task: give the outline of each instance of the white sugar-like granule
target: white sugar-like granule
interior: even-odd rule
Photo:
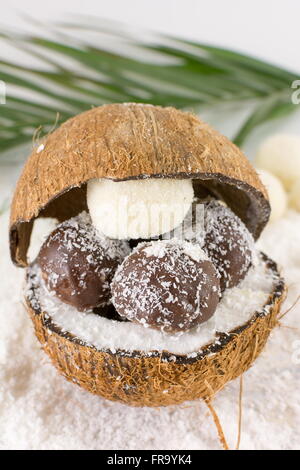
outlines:
[[[198,262],[201,260],[208,260],[207,256],[200,246],[200,245],[187,242],[188,241],[175,239],[166,240],[158,240],[153,243],[149,244],[145,243],[145,247],[143,250],[148,257],[153,256],[160,258],[164,257],[166,253],[166,249],[170,246],[178,247],[182,250],[184,254],[188,256],[193,260]]]
[[[15,267],[10,260],[7,240],[8,222],[8,212],[0,217],[0,298],[0,449],[53,450],[149,450],[204,450],[221,449],[215,426],[204,403],[198,400],[181,405],[158,408],[145,408],[132,407],[102,399],[65,380],[52,365],[50,359],[42,350],[35,336],[30,318],[25,311],[22,290],[24,279],[24,270]],[[300,435],[300,406],[299,399],[300,377],[299,353],[300,335],[299,329],[300,303],[281,320],[282,326],[273,330],[264,351],[251,368],[244,374],[241,449],[261,450],[266,449],[299,449]],[[289,212],[284,218],[266,228],[259,243],[259,247],[279,263],[289,288],[287,300],[281,311],[288,309],[299,294],[300,278],[300,214]],[[237,435],[239,379],[229,382],[216,396],[213,405],[218,415],[230,448],[234,449]],[[2,192],[4,183],[0,176]]]
[[[28,262],[32,262],[37,256],[39,252],[40,248],[48,236],[55,228],[59,221],[55,218],[41,217],[35,220],[33,226],[30,239],[30,243],[29,248],[27,252],[27,256]]]
[[[53,321],[62,331],[71,333],[82,341],[101,350],[109,349],[113,351],[120,349],[130,351],[140,350],[145,352],[166,350],[175,354],[188,354],[200,350],[208,343],[213,342],[216,338],[216,332],[222,332],[226,333],[242,325],[252,317],[255,311],[260,311],[267,301],[274,284],[274,280],[272,272],[268,270],[263,262],[259,261],[256,265],[250,269],[246,277],[239,286],[226,291],[221,300],[213,317],[206,322],[187,332],[178,334],[171,334],[149,328],[130,322],[121,322],[107,319],[93,313],[83,313],[78,311],[73,307],[63,303],[47,290],[39,275],[37,267],[32,267],[32,273],[37,272],[37,297],[40,302],[42,310],[46,312],[51,317]],[[27,285],[27,297],[32,298],[32,286]]]

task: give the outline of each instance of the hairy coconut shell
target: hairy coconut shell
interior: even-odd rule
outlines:
[[[266,191],[254,169],[241,151],[230,141],[194,115],[171,108],[136,104],[111,104],[95,108],[69,120],[43,140],[42,146],[35,148],[25,166],[16,188],[11,210],[10,237],[11,255],[14,262],[21,266],[25,266],[33,219],[39,216],[54,216],[61,220],[68,218],[85,208],[85,190],[84,183],[93,178],[109,178],[115,180],[121,180],[150,177],[194,178],[196,187],[200,185],[225,201],[244,222],[256,239],[268,220],[270,208]]]
[[[186,355],[175,355],[166,351],[153,353],[150,357],[143,351],[128,352],[120,350],[113,353],[109,351],[100,351],[93,347],[89,346],[67,332],[62,332],[52,321],[47,312],[41,311],[36,291],[32,300],[26,299],[27,308],[34,324],[36,335],[52,362],[64,377],[93,393],[114,401],[118,401],[135,406],[163,406],[181,403],[188,400],[203,399],[208,400],[229,381],[237,377],[248,369],[262,350],[272,329],[276,326],[281,303],[285,296],[285,286],[277,271],[276,264],[264,256],[268,268],[274,272],[275,284],[267,302],[260,312],[255,312],[249,321],[228,334],[220,333],[218,343],[209,344],[193,357]]]

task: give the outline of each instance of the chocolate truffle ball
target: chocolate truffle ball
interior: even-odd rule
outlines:
[[[112,301],[118,313],[129,320],[150,327],[172,333],[185,331],[208,320],[214,313],[218,304],[220,291],[218,275],[217,271],[200,246],[188,242],[175,240],[164,240],[139,244],[119,267],[115,275],[111,286],[112,292]]]
[[[249,231],[243,223],[230,209],[220,202],[212,200],[204,205],[204,222],[205,234],[203,248],[216,267],[220,275],[220,285],[222,290],[236,286],[244,279],[251,265],[254,247],[254,241]]]
[[[110,283],[117,267],[124,258],[130,251],[128,242],[109,239],[97,232],[91,223],[89,215],[85,212],[60,224],[49,236],[42,246],[38,256],[38,261],[44,281],[49,290],[54,292],[62,301],[75,307],[80,311],[84,311],[108,304],[111,296],[110,289]]]
[[[254,248],[254,241],[252,236],[242,221],[222,202],[210,197],[202,200],[200,199],[195,200],[182,224],[166,236],[186,240],[199,244],[216,267],[220,275],[220,286],[222,291],[237,285],[243,280],[251,264]]]

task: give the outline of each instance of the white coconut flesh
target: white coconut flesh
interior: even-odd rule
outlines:
[[[192,357],[197,355],[207,344],[217,342],[217,333],[229,333],[244,324],[252,318],[255,312],[262,312],[268,314],[268,308],[264,307],[278,280],[273,271],[266,264],[257,253],[255,253],[253,263],[245,278],[238,286],[225,291],[219,303],[215,313],[208,321],[184,333],[172,334],[150,328],[131,322],[122,322],[105,318],[92,312],[81,313],[75,308],[64,303],[48,291],[41,278],[39,269],[36,264],[29,268],[29,279],[26,289],[26,296],[34,310],[41,309],[61,331],[70,333],[88,346],[92,346],[99,350],[109,350],[113,353],[120,349],[130,353],[136,351],[141,351],[150,355],[162,351],[167,351],[174,354],[180,354]]]

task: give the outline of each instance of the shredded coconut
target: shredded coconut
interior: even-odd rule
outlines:
[[[10,261],[7,241],[8,213],[0,217],[0,299],[0,449],[82,449],[135,450],[142,449],[161,450],[220,449],[215,427],[205,405],[199,401],[158,409],[129,407],[121,404],[107,401],[89,393],[67,381],[57,373],[35,338],[31,322],[24,308],[21,291],[24,280],[24,270],[15,268]],[[283,326],[273,331],[266,347],[251,369],[244,374],[243,411],[241,449],[299,449],[300,435],[300,404],[299,399],[300,377],[300,340],[299,325],[300,303],[282,320]],[[300,214],[291,211],[287,216],[266,228],[259,243],[260,248],[276,260],[282,268],[289,288],[288,298],[283,307],[283,311],[289,308],[299,294],[300,276]],[[214,403],[230,447],[234,449],[237,433],[239,380],[231,382],[217,394]]]
[[[248,270],[255,252],[255,246],[253,237],[245,225],[239,218],[224,202],[209,197],[204,200],[195,199],[182,225],[176,228],[173,232],[174,237],[195,241],[200,244],[220,273],[221,290],[227,287],[233,287],[244,278]]]
[[[42,310],[48,313],[55,324],[65,332],[69,332],[84,342],[101,350],[109,349],[113,351],[120,349],[130,352],[137,350],[148,352],[166,350],[175,354],[186,354],[201,350],[207,343],[216,341],[216,332],[222,332],[226,333],[240,326],[251,318],[254,312],[261,309],[267,300],[274,283],[273,274],[267,270],[264,263],[260,261],[256,266],[251,268],[246,277],[239,286],[226,291],[221,300],[214,315],[208,321],[189,331],[176,334],[170,334],[130,322],[121,322],[109,320],[91,312],[87,313],[78,312],[75,308],[63,303],[47,290],[39,274],[38,268],[31,267],[31,283],[27,288],[27,296],[33,301],[33,306],[38,307],[40,302]],[[37,288],[37,295],[35,298],[33,288]]]
[[[214,312],[219,300],[219,284],[217,271],[199,246],[180,240],[173,239],[139,244],[132,253],[118,268],[113,280],[111,288],[112,292],[112,302],[119,314],[129,320],[141,323],[145,326],[153,325],[165,331],[181,331],[189,329],[204,320],[208,319]],[[217,290],[212,290],[214,285]]]
[[[84,211],[77,216],[67,220],[58,226],[64,229],[64,242],[69,245],[71,251],[73,245],[83,252],[99,252],[99,242],[100,240],[102,251],[108,258],[122,260],[131,252],[127,242],[125,241],[111,239],[107,237],[93,226],[90,216],[87,212]]]

